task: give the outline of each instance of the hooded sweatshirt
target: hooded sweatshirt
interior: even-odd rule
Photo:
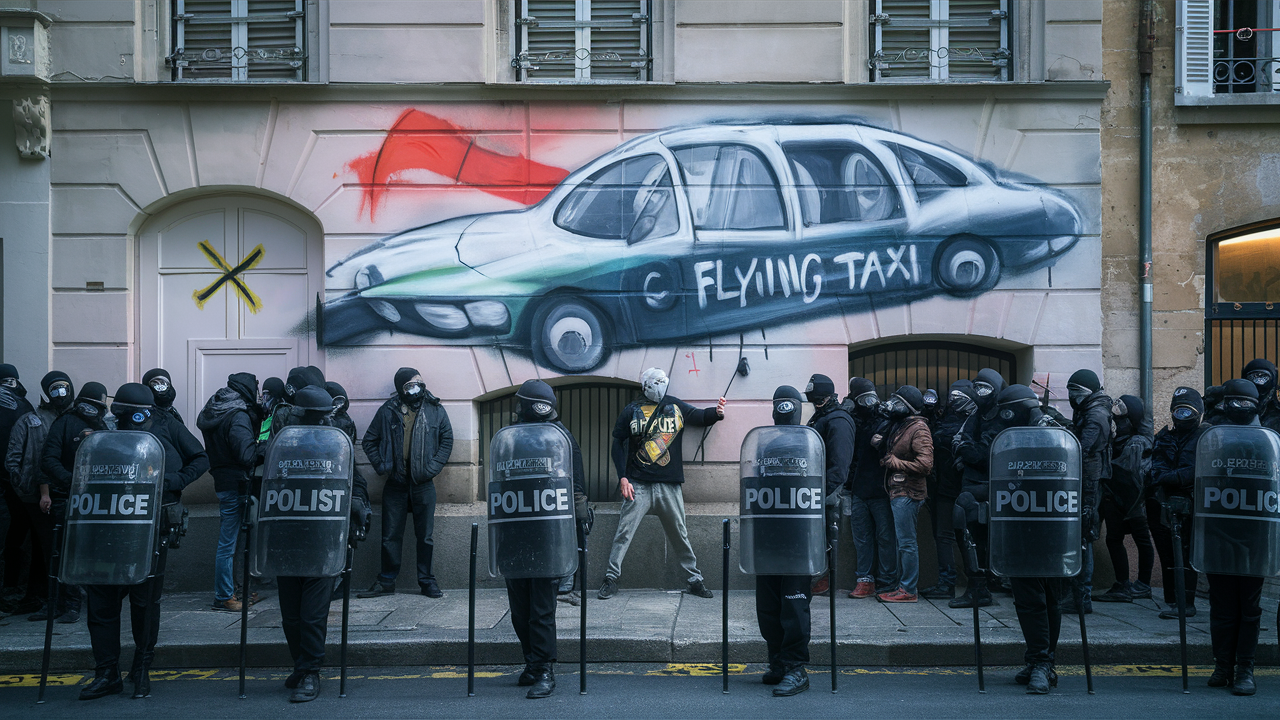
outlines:
[[[257,380],[245,372],[231,376],[228,386],[218,390],[207,402],[197,418],[197,426],[202,433],[216,492],[246,491],[254,468],[257,449],[257,428],[256,406],[251,404]]]

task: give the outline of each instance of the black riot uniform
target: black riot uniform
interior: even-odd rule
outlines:
[[[972,381],[961,379],[951,384],[945,406],[939,411],[937,420],[932,424],[934,455],[934,471],[929,480],[927,504],[930,510],[931,528],[935,541],[938,569],[938,583],[920,591],[921,596],[927,599],[953,599],[956,580],[953,515],[956,499],[961,491],[962,474],[952,448],[952,441],[967,419],[977,408]]]
[[[1270,429],[1280,431],[1280,401],[1276,400],[1277,381],[1280,377],[1280,373],[1274,363],[1264,358],[1257,358],[1245,365],[1242,377],[1255,385],[1259,396],[1259,404],[1258,419],[1261,425]],[[1225,407],[1221,410],[1225,413]]]
[[[1174,577],[1174,538],[1169,523],[1172,519],[1165,506],[1172,501],[1184,503],[1189,509],[1193,490],[1196,446],[1203,428],[1204,403],[1197,390],[1189,387],[1177,387],[1173,394],[1170,407],[1172,422],[1155,435],[1152,457],[1151,481],[1146,502],[1149,528],[1158,553],[1163,575],[1163,599],[1166,604],[1176,605],[1176,587]],[[1179,529],[1184,560],[1184,598],[1186,617],[1196,616],[1195,591],[1198,575],[1187,560],[1191,557],[1192,522],[1189,514],[1180,514]],[[1178,612],[1172,608],[1159,614],[1163,619],[1178,619]]]
[[[767,646],[769,668],[762,679],[765,685],[780,685],[790,672],[798,675],[784,690],[784,694],[794,694],[808,688],[808,679],[798,677],[810,659],[809,646],[811,635],[811,578],[807,575],[756,575],[756,613],[761,634]],[[775,425],[800,425],[802,408],[800,393],[792,386],[779,386],[773,395],[773,420]],[[849,443],[853,442],[851,422]],[[847,472],[848,460],[843,465]]]
[[[1265,577],[1221,574],[1209,572],[1207,576],[1209,587],[1211,644],[1215,661],[1215,669],[1208,682],[1211,687],[1230,687],[1234,695],[1253,695],[1256,691],[1254,676],[1254,660],[1260,631],[1261,615],[1260,600]],[[1257,385],[1245,379],[1234,379],[1224,384],[1223,410],[1225,417],[1223,425],[1259,426],[1258,410],[1260,405]],[[1194,473],[1194,454],[1191,467]]]
[[[334,577],[318,577],[276,576],[283,630],[295,668],[285,682],[285,687],[295,690],[290,697],[290,702],[307,702],[316,698],[320,690],[319,671],[324,662],[329,608],[334,590]],[[283,423],[272,427],[273,438],[289,425],[305,425],[340,426],[333,422],[334,400],[321,386],[307,385],[293,393],[292,413],[277,415],[276,420]],[[351,512],[353,527],[366,527],[371,516],[366,482],[358,472],[353,472]]]
[[[96,679],[81,692],[80,699],[93,699],[122,691],[119,673],[121,601],[128,596],[135,647],[130,677],[134,685],[134,698],[150,695],[148,673],[154,654],[160,623],[160,604],[168,549],[162,543],[152,577],[136,585],[87,585],[87,622],[96,663]],[[147,431],[159,441],[165,456],[163,506],[179,503],[182,490],[210,469],[210,463],[202,446],[183,425],[170,419],[154,405],[153,389],[139,383],[127,383],[117,390],[110,408],[120,430]],[[75,455],[73,447],[93,430],[105,428],[85,420],[83,415],[72,412],[56,421],[46,445],[44,466],[47,472],[69,482]],[[59,474],[55,464],[63,470]]]
[[[150,388],[154,398],[154,406],[179,423],[185,422],[181,415],[174,405],[176,398],[176,391],[172,383],[171,377],[168,371],[162,368],[156,368],[144,373],[142,383]]]
[[[519,639],[526,666],[518,681],[519,686],[531,686],[526,695],[530,700],[550,696],[555,689],[554,666],[556,659],[556,617],[557,593],[560,577],[505,579],[512,625]],[[533,423],[551,423],[563,429],[571,444],[574,502],[578,533],[585,533],[589,515],[585,490],[585,478],[581,450],[575,438],[558,419],[556,398],[553,389],[541,380],[530,380],[523,383],[517,394],[517,406],[514,424]]]
[[[987,557],[987,526],[979,521],[979,504],[988,500],[988,458],[990,442],[1003,427],[996,422],[998,397],[1005,385],[1003,377],[994,369],[984,368],[973,379],[973,389],[977,407],[966,419],[952,440],[952,451],[961,473],[960,493],[957,497],[953,511],[953,525],[957,542],[963,549],[973,544],[978,558]],[[950,601],[949,606],[954,608],[985,607],[993,603],[985,572],[969,561],[969,553],[963,553],[968,586],[963,596]]]
[[[1100,601],[1129,602],[1134,599],[1151,597],[1150,583],[1155,553],[1149,529],[1143,500],[1150,472],[1153,441],[1150,424],[1145,414],[1145,406],[1139,397],[1123,394],[1112,408],[1115,433],[1113,444],[1111,476],[1101,482],[1099,513],[1107,528],[1106,544],[1115,572],[1116,580],[1110,591],[1094,598]],[[1123,540],[1127,534],[1132,536],[1138,555],[1137,581],[1129,582],[1128,552]]]
[[[1094,568],[1093,543],[1098,537],[1099,522],[1098,518],[1099,496],[1097,489],[1102,481],[1110,478],[1112,470],[1112,427],[1111,423],[1112,399],[1104,393],[1099,379],[1094,371],[1082,369],[1072,374],[1066,385],[1073,414],[1070,428],[1080,442],[1082,453],[1082,480],[1086,487],[1086,494],[1093,501],[1084,507],[1084,524],[1088,537],[1083,570],[1072,582],[1080,588],[1083,607],[1077,609],[1073,598],[1069,599],[1066,610],[1072,612],[1092,613],[1091,602],[1092,578]]]

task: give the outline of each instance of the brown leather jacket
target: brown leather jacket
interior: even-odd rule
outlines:
[[[933,445],[932,436],[925,419],[920,416],[911,416],[903,421],[888,439],[881,465],[885,467],[885,487],[890,497],[908,497],[914,500],[923,500],[927,498],[926,479],[933,469]]]

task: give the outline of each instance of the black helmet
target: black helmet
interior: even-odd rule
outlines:
[[[534,379],[524,382],[516,394],[517,402],[517,414],[522,422],[549,422],[557,419],[557,401],[553,390],[545,381]]]
[[[333,410],[333,398],[322,388],[312,385],[308,385],[297,391],[294,398],[294,406],[302,410],[328,413]]]
[[[1224,384],[1224,396],[1222,404],[1222,409],[1231,423],[1239,425],[1250,424],[1256,419],[1259,411],[1259,395],[1257,386],[1249,380],[1243,379],[1233,379]]]
[[[775,425],[800,425],[802,409],[802,399],[798,390],[788,384],[777,388],[773,396],[773,409],[772,416]]]
[[[997,408],[999,420],[1007,427],[1030,425],[1032,411],[1039,407],[1039,399],[1033,390],[1027,386],[1019,384],[1013,384],[1001,391],[997,398]]]

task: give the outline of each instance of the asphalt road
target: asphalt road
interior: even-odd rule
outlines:
[[[763,665],[732,666],[728,695],[722,693],[719,666],[687,665],[602,664],[589,666],[588,695],[579,695],[577,666],[561,665],[554,697],[530,702],[515,682],[521,667],[477,667],[474,697],[466,697],[466,667],[356,668],[349,673],[346,698],[338,698],[337,670],[326,677],[319,700],[292,706],[283,683],[287,670],[250,669],[246,700],[238,699],[238,673],[234,668],[153,672],[153,698],[135,701],[124,694],[84,703],[75,698],[90,676],[68,675],[53,677],[44,705],[36,705],[38,675],[0,675],[0,717],[46,718],[161,717],[168,719],[252,717],[292,718],[367,717],[375,718],[475,718],[542,717],[711,718],[844,717],[907,718],[953,717],[1010,718],[1218,718],[1275,718],[1280,715],[1280,668],[1259,668],[1259,695],[1244,699],[1204,686],[1211,667],[1192,668],[1191,694],[1181,693],[1180,668],[1164,666],[1109,666],[1094,668],[1095,695],[1087,694],[1083,667],[1060,667],[1060,685],[1047,696],[1029,696],[1011,680],[1016,668],[987,668],[987,692],[980,695],[972,668],[840,668],[838,695],[830,693],[830,674],[822,667],[811,673],[812,690],[792,698],[773,698],[760,682]]]

